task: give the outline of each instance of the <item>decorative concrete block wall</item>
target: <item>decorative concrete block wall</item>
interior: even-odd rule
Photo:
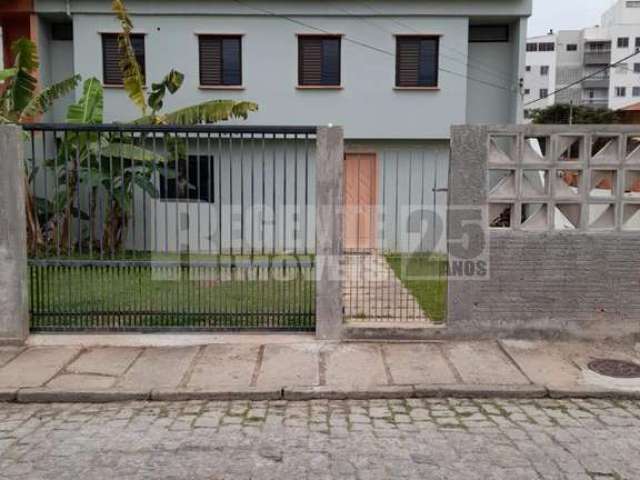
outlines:
[[[449,199],[450,207],[480,206],[486,213],[485,240],[488,244],[489,274],[486,279],[451,280],[449,287],[449,326],[452,333],[489,336],[529,334],[548,336],[621,337],[640,333],[640,128],[617,126],[550,126],[468,127],[453,127]],[[449,227],[450,234],[459,228],[453,220]]]

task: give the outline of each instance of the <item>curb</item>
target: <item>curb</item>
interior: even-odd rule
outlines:
[[[140,391],[127,391],[117,390],[113,391],[103,390],[59,390],[44,388],[27,388],[18,390],[15,400],[19,403],[102,403],[150,400],[150,392]]]
[[[288,387],[281,389],[239,388],[234,390],[157,389],[149,391],[121,390],[60,390],[45,388],[26,388],[15,390],[0,390],[0,402],[35,403],[102,403],[136,401],[181,401],[200,400],[223,401],[246,400],[258,401],[279,400],[297,401],[320,400],[359,400],[425,398],[457,398],[480,399],[494,398],[505,399],[605,399],[640,400],[640,391],[635,391],[571,388],[548,388],[538,385],[484,385],[446,384],[426,384],[422,385],[388,386],[376,386],[368,388],[339,388],[326,386]]]
[[[382,399],[415,398],[415,391],[413,386],[380,386],[364,389],[342,389],[334,387],[318,386],[313,387],[295,387],[285,388],[283,399],[293,401],[316,400],[359,400]]]
[[[574,388],[565,389],[561,388],[552,388],[548,389],[549,397],[553,399],[568,399],[572,398],[577,399],[607,399],[612,400],[616,399],[621,400],[640,400],[640,391],[610,390],[600,389]]]
[[[17,390],[0,390],[0,402],[13,402],[16,400],[17,394]]]
[[[149,399],[152,401],[178,401],[201,400],[215,400],[222,401],[245,400],[263,401],[266,400],[281,400],[283,397],[283,390],[263,390],[251,388],[243,388],[235,390],[217,391],[213,390],[209,391],[203,390],[174,390],[166,389],[152,390]]]
[[[478,384],[474,385],[462,384],[445,384],[441,385],[418,385],[414,386],[417,398],[477,398],[481,399],[490,398],[519,399],[545,398],[549,396],[546,388],[542,386],[533,384],[523,385],[484,385]]]

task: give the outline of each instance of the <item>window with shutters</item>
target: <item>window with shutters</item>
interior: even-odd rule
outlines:
[[[331,36],[299,35],[298,38],[298,85],[303,87],[307,86],[336,87],[341,85],[341,37],[333,35]]]
[[[439,55],[439,37],[435,36],[397,36],[396,59],[396,87],[403,88],[438,88]]]
[[[110,85],[121,86],[123,83],[122,74],[120,66],[120,60],[122,57],[122,53],[118,44],[118,34],[109,34],[102,34],[103,66],[103,84]],[[132,46],[143,77],[145,76],[145,36],[142,34],[131,34],[130,37]]]
[[[206,155],[190,155],[186,158],[183,158],[176,162],[171,164],[172,172],[166,175],[164,170],[160,168],[159,173],[160,199],[167,201],[185,200],[206,202],[211,203],[215,203],[215,189],[214,174],[215,170],[213,157]]]
[[[199,60],[200,86],[214,86],[222,87],[242,85],[242,55],[241,36],[237,35],[199,35]]]

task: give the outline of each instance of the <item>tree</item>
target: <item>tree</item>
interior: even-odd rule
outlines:
[[[112,8],[121,25],[122,31],[117,38],[122,55],[120,66],[122,72],[124,88],[131,100],[141,113],[141,118],[135,121],[136,124],[166,124],[189,125],[204,123],[212,123],[237,118],[246,119],[250,112],[256,111],[258,107],[256,103],[245,101],[238,102],[231,100],[214,100],[183,108],[163,115],[161,111],[164,105],[164,99],[167,93],[174,94],[181,88],[185,76],[180,72],[173,69],[158,83],[152,83],[149,94],[145,90],[145,80],[140,67],[136,59],[130,36],[133,29],[133,23],[122,0],[112,0]]]
[[[47,111],[55,101],[73,91],[81,79],[80,75],[75,75],[70,78],[54,84],[38,92],[37,80],[35,74],[39,67],[39,62],[36,45],[30,40],[26,38],[20,38],[10,46],[15,59],[13,68],[0,70],[0,81],[4,81],[4,88],[0,96],[0,123],[22,123]]]
[[[556,104],[546,108],[534,110],[531,112],[533,124],[615,124],[620,122],[620,120],[618,112],[604,108],[596,108],[585,106],[573,106],[566,104]]]

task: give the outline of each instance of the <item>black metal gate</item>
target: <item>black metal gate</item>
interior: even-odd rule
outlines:
[[[315,229],[315,127],[261,127],[203,126],[198,127],[36,124],[25,126],[28,137],[26,151],[29,197],[27,201],[31,331],[244,330],[248,329],[313,330],[315,322],[314,261]]]

